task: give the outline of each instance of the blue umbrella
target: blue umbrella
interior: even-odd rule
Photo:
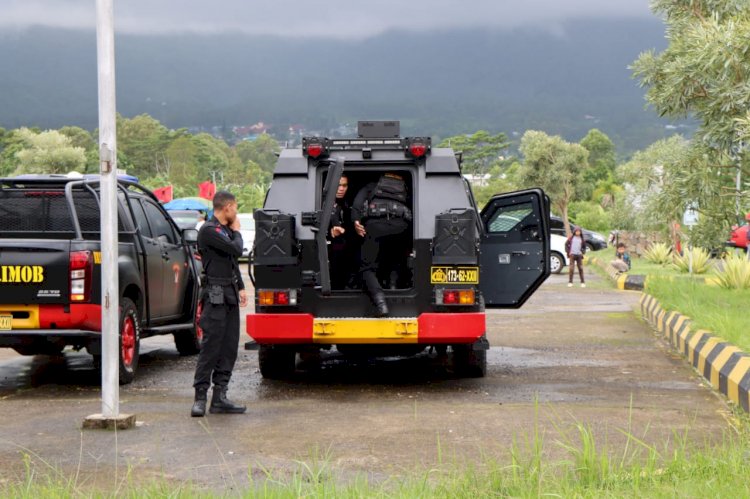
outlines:
[[[208,200],[200,201],[196,199],[184,198],[178,198],[164,204],[163,207],[167,210],[196,210],[206,212],[210,210],[208,203],[212,203]]]

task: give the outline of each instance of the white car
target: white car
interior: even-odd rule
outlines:
[[[566,238],[567,237],[552,233],[550,235],[550,265],[551,273],[558,274],[562,272],[563,268],[569,264],[568,258],[565,249]]]
[[[240,222],[240,230],[243,240],[243,247],[242,258],[248,258],[253,247],[255,235],[255,223],[252,213],[239,213],[237,216]]]

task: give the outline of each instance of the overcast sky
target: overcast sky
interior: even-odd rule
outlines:
[[[628,17],[652,17],[647,0],[268,0],[247,0],[114,0],[117,31],[130,33],[203,32],[239,31],[257,34],[350,37],[367,37],[393,28],[424,30],[439,28],[495,27],[506,28],[529,26],[558,30],[564,21],[585,17],[623,18]],[[72,28],[95,28],[95,0],[0,0],[0,27],[23,28],[32,25],[41,25]]]

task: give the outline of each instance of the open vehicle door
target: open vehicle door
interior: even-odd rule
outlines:
[[[531,189],[507,194],[493,196],[484,208],[480,215],[483,231],[481,242],[480,273],[480,289],[487,306],[518,308],[525,302],[550,274],[549,221],[549,200],[541,189]]]

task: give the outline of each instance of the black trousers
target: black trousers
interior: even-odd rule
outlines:
[[[202,346],[197,363],[193,386],[197,389],[208,389],[211,383],[219,387],[226,387],[229,383],[238,353],[239,341],[239,305],[212,305],[205,299],[200,322],[203,332]]]
[[[400,236],[408,229],[408,222],[400,218],[382,218],[368,220],[365,225],[366,234],[361,247],[361,272],[366,292],[372,298],[383,293],[377,277],[378,266],[382,255],[401,251],[402,240]]]
[[[577,264],[579,272],[580,278],[580,282],[583,283],[585,282],[584,278],[583,261],[583,255],[570,255],[569,276],[569,283],[573,282],[574,273],[574,269]]]

